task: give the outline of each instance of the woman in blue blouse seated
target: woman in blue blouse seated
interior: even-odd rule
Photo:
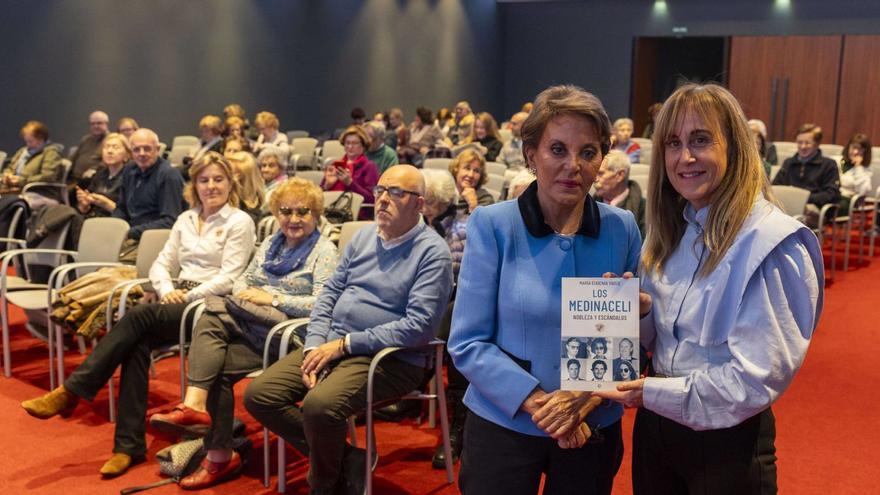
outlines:
[[[787,388],[802,363],[822,308],[824,279],[821,249],[813,232],[781,211],[775,204],[762,168],[762,162],[738,102],[726,89],[715,85],[687,85],[674,92],[658,115],[649,188],[648,222],[649,234],[643,254],[643,288],[653,301],[652,310],[642,318],[641,343],[652,352],[653,376],[630,381],[602,395],[639,408],[634,427],[633,477],[635,494],[674,493],[705,494],[776,494],[775,423],[770,407]]]
[[[574,85],[548,88],[538,96],[522,130],[524,158],[538,178],[517,200],[474,209],[467,228],[468,240],[459,275],[449,350],[456,366],[470,382],[464,401],[470,412],[466,421],[459,483],[464,494],[537,494],[543,472],[546,476],[545,493],[608,494],[622,457],[621,406],[579,392],[561,391],[559,350],[561,317],[561,277],[598,277],[611,270],[620,273],[636,269],[641,245],[638,227],[631,213],[594,201],[588,194],[610,142],[610,122],[598,98]]]
[[[196,489],[213,485],[235,474],[241,466],[240,456],[232,451],[234,398],[233,385],[251,372],[261,368],[264,344],[269,325],[255,326],[236,315],[213,314],[210,299],[206,311],[194,329],[190,355],[189,383],[183,404],[177,406],[168,414],[153,414],[149,422],[155,428],[176,433],[208,431],[205,444],[209,454],[200,469],[180,482],[183,488]],[[317,296],[336,267],[338,259],[336,246],[319,232],[317,227],[323,208],[323,191],[316,185],[301,178],[293,178],[281,183],[270,198],[270,209],[280,225],[279,231],[264,241],[242,277],[238,278],[233,287],[233,297],[259,306],[278,309],[281,319],[306,317],[310,314]]]

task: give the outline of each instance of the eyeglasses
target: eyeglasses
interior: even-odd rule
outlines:
[[[279,215],[285,217],[290,217],[294,214],[300,218],[304,218],[311,214],[311,209],[307,207],[300,207],[296,208],[286,207],[279,207],[278,210]]]
[[[403,189],[397,186],[387,187],[378,185],[373,188],[373,193],[375,198],[379,198],[382,194],[386,192],[392,196],[399,199],[403,198],[405,194],[411,194],[415,196],[421,196],[421,194],[417,192]]]

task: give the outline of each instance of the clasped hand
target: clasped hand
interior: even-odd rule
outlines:
[[[589,428],[583,421],[586,416],[601,403],[601,399],[586,392],[566,391],[558,390],[547,394],[537,389],[527,401],[531,410],[531,418],[534,423],[552,438],[556,439],[560,448],[578,448],[586,444],[591,435]]]
[[[303,384],[310,389],[314,388],[317,384],[318,380],[318,375],[329,363],[343,357],[341,339],[337,339],[323,344],[309,351],[305,356],[301,367]]]

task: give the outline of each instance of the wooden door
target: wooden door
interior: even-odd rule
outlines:
[[[845,145],[855,132],[867,134],[874,146],[880,145],[880,105],[876,104],[880,101],[880,36],[845,36],[844,41],[837,120],[836,144]]]
[[[747,117],[760,119],[767,125],[771,140],[775,140],[773,122],[781,88],[779,84],[782,76],[783,64],[784,37],[772,36],[759,37],[741,36],[731,37],[728,76],[728,87],[740,103]]]
[[[834,130],[836,122],[837,95],[841,57],[842,36],[787,36],[785,40],[785,47],[782,54],[784,61],[784,74],[779,128],[783,131],[780,141],[795,141],[796,129],[805,123],[813,123],[822,127],[824,135],[823,141],[827,143],[834,142]]]

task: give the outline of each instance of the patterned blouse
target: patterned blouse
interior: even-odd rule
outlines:
[[[250,287],[260,289],[275,296],[279,303],[278,308],[292,318],[307,317],[310,313],[318,295],[326,282],[335,271],[338,260],[338,253],[335,245],[324,236],[320,237],[301,268],[282,277],[271,275],[262,268],[269,248],[274,236],[269,236],[263,242],[242,276],[235,281],[233,288],[233,295]]]

